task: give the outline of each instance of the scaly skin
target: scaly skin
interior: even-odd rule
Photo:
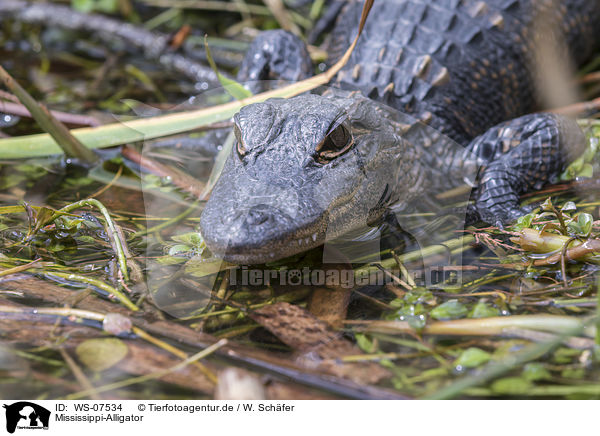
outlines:
[[[230,261],[240,263],[260,263],[286,257],[323,244],[326,238],[333,238],[377,222],[389,208],[394,208],[462,180],[461,175],[484,166],[475,195],[477,211],[483,220],[494,223],[507,223],[524,212],[518,205],[519,194],[539,187],[556,176],[585,145],[583,134],[571,121],[548,114],[524,115],[538,109],[535,85],[539,76],[531,70],[539,44],[563,40],[577,66],[589,58],[600,42],[600,2],[585,0],[561,0],[553,8],[551,0],[392,0],[376,2],[351,59],[331,85],[360,92],[340,92],[269,101],[244,108],[235,118],[239,143],[228,160],[201,218],[200,228],[210,250]],[[286,52],[302,53],[302,42],[281,31],[272,31],[262,36],[249,52],[243,65],[241,78],[269,78],[298,79],[307,76],[306,63],[286,56]],[[361,5],[351,1],[342,12],[328,46],[335,59],[355,35]],[[352,140],[323,155],[321,145],[328,136],[331,149],[331,133],[340,136],[339,121]],[[538,28],[554,28],[554,36],[537,33]],[[466,147],[455,148],[448,137]]]

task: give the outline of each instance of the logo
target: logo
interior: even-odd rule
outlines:
[[[6,428],[9,433],[14,433],[16,429],[48,429],[51,412],[45,408],[34,403],[25,401],[21,401],[8,405],[4,405],[6,417]]]

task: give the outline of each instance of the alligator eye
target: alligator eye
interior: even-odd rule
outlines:
[[[242,140],[242,136],[240,128],[236,125],[234,125],[234,133],[236,140],[236,146],[238,154],[242,157],[247,153],[247,151],[244,145]]]
[[[315,150],[318,154],[318,160],[326,162],[346,152],[351,147],[353,143],[351,134],[345,126],[340,123],[332,129],[318,145]]]

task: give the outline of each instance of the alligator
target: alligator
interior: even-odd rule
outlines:
[[[330,84],[340,90],[301,95],[290,99],[274,99],[244,107],[234,116],[235,145],[201,215],[200,230],[210,251],[233,263],[258,264],[284,258],[324,244],[325,239],[338,237],[365,223],[378,223],[390,208],[416,199],[451,182],[446,175],[481,167],[474,192],[474,208],[482,221],[502,226],[529,211],[519,205],[520,195],[552,181],[585,146],[585,136],[572,120],[548,113],[533,113],[543,107],[536,85],[543,71],[536,67],[536,55],[544,44],[567,49],[574,66],[582,65],[600,46],[600,0],[377,0],[351,58]],[[252,44],[237,77],[245,81],[272,79],[298,80],[308,77],[313,69],[305,45],[298,37],[281,30],[263,32]],[[355,37],[361,11],[361,2],[349,1],[342,9],[326,44],[334,62]],[[465,146],[458,149],[447,145],[453,141]]]

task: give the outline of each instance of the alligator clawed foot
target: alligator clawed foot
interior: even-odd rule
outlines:
[[[473,208],[479,216],[480,221],[493,225],[501,229],[516,222],[519,218],[530,213],[535,209],[535,205],[528,205],[521,207],[514,205],[496,205],[490,208],[483,206],[475,205]]]

